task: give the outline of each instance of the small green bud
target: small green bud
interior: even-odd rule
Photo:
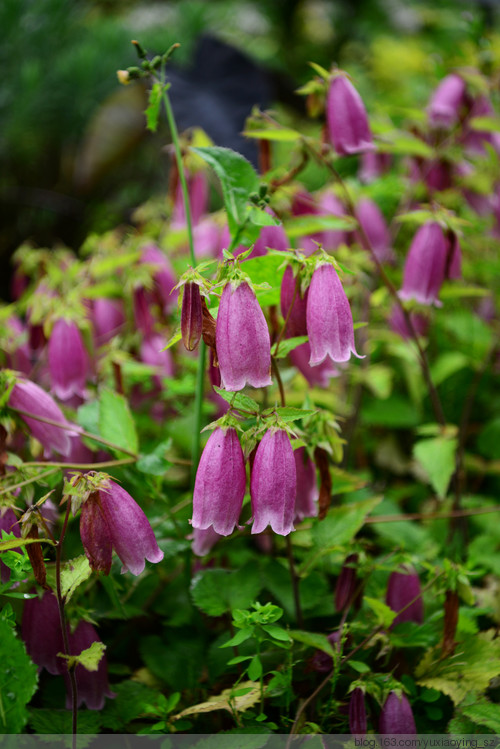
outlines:
[[[143,59],[146,57],[147,53],[145,49],[142,46],[137,40],[132,40],[132,42],[131,42],[134,46],[138,55],[139,59]]]

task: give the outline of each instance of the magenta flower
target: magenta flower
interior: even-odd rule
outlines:
[[[280,251],[285,251],[290,245],[282,224],[278,225],[266,226],[262,227],[258,238],[248,259],[260,256],[267,254],[268,248]],[[267,212],[271,215],[275,215],[268,207]]]
[[[448,251],[448,244],[440,225],[435,222],[429,222],[420,227],[413,239],[405,263],[403,278],[403,286],[399,293],[400,298],[405,300],[414,299],[423,304],[431,304],[440,305],[438,295],[445,277]]]
[[[173,291],[176,281],[176,277],[169,261],[161,249],[152,244],[145,247],[142,252],[141,258],[141,262],[155,266],[152,276],[154,283],[154,291],[159,305],[166,314],[175,303],[177,294]]]
[[[251,495],[253,519],[252,534],[261,533],[269,524],[275,533],[282,535],[287,535],[294,529],[293,524],[297,486],[295,461],[288,434],[283,430],[271,428],[265,434],[257,449],[251,475]]]
[[[102,571],[107,575],[110,571],[113,547],[122,562],[122,573],[129,571],[134,575],[139,575],[145,568],[145,559],[156,564],[163,559],[164,554],[158,547],[152,528],[144,512],[129,494],[120,486],[112,480],[108,480],[99,490],[91,494],[82,507],[80,521],[80,533],[85,552],[93,570]]]
[[[316,671],[320,673],[327,673],[333,669],[333,658],[327,653],[321,650],[316,650],[311,660],[311,667]],[[341,636],[341,630],[330,633],[327,638],[334,651],[338,649]]]
[[[391,573],[388,583],[386,595],[386,604],[395,612],[399,611],[421,594],[421,588],[419,578],[415,570],[411,567],[402,565],[400,573],[399,571]],[[421,596],[409,606],[394,619],[391,626],[393,627],[402,622],[414,622],[420,624],[423,622],[423,601]]]
[[[8,405],[13,408],[28,412],[34,415],[57,422],[65,426],[70,426],[55,401],[44,390],[34,383],[28,380],[18,380],[15,385],[10,395]],[[35,418],[21,415],[21,417],[30,429],[31,433],[43,446],[48,451],[54,450],[66,456],[70,454],[71,444],[68,430],[40,421]]]
[[[294,522],[300,522],[307,517],[315,517],[318,513],[318,507],[317,503],[319,495],[319,491],[317,483],[316,470],[314,463],[308,455],[304,447],[300,447],[294,451],[294,455],[296,471],[296,495],[294,517]]]
[[[395,257],[392,247],[391,237],[384,217],[380,210],[374,201],[366,198],[361,200],[356,207],[356,216],[364,233],[360,233],[360,244],[368,250],[367,240],[379,262],[393,262]]]
[[[388,322],[391,329],[405,340],[411,339],[413,337],[402,310],[398,304],[395,304],[393,308]],[[427,334],[429,326],[429,319],[424,315],[417,313],[410,313],[410,319],[418,336],[424,336]]]
[[[200,259],[207,257],[217,257],[221,252],[221,229],[209,215],[208,217],[200,221],[200,223],[193,227],[193,239],[196,258]]]
[[[319,203],[319,208],[318,213],[321,215],[343,217],[346,215],[343,205],[333,192],[325,192],[321,197]],[[325,250],[330,251],[337,249],[340,245],[348,243],[348,233],[344,230],[331,230],[326,230],[320,234],[319,240]]]
[[[151,311],[150,306],[151,299],[145,288],[140,286],[133,290],[133,300],[134,322],[137,329],[145,336],[150,336],[153,332],[155,320]]]
[[[85,703],[89,710],[102,710],[105,703],[105,697],[112,698],[116,696],[109,687],[107,661],[105,653],[100,660],[96,671],[90,671],[80,664],[76,665],[75,674],[77,686],[78,702],[76,706],[80,707]],[[83,651],[89,648],[95,642],[101,641],[93,625],[82,619],[77,626],[73,634],[69,633],[69,651],[71,655],[78,655]],[[66,709],[72,708],[69,677],[67,672],[63,672],[67,688]]]
[[[416,734],[417,732],[411,706],[405,694],[402,693],[400,698],[395,691],[391,691],[388,696],[385,702],[380,716],[379,731],[380,735],[403,734]]]
[[[184,286],[182,299],[181,322],[181,326],[182,340],[185,347],[188,351],[193,351],[198,345],[201,338],[203,322],[202,304],[199,285],[192,282],[187,282]]]
[[[76,324],[72,320],[57,319],[53,327],[48,344],[48,362],[53,392],[62,400],[66,400],[75,395],[84,396],[85,383],[89,369],[89,362],[81,334]]]
[[[216,326],[216,346],[221,378],[221,387],[229,391],[239,391],[248,384],[254,387],[265,387],[272,384],[270,373],[271,364],[270,347],[270,338],[266,320],[254,292],[246,282],[239,283],[229,282],[224,288],[220,303]]]
[[[326,114],[329,137],[338,155],[349,155],[374,150],[371,133],[364,104],[359,94],[346,76],[341,74],[332,78],[327,94],[326,109]]]
[[[360,160],[360,164],[358,173],[360,181],[366,184],[374,181],[389,169],[391,164],[391,154],[369,151],[362,154]]]
[[[310,366],[320,365],[328,355],[333,362],[341,362],[348,361],[352,353],[359,358],[355,348],[353,322],[349,302],[336,271],[332,265],[325,263],[317,267],[313,274],[309,290],[307,305],[307,328],[311,350]]]
[[[287,337],[294,337],[307,335],[306,314],[308,290],[307,288],[301,297],[300,283],[296,291],[296,284],[297,280],[293,273],[292,266],[288,265],[283,276],[280,295],[281,311],[284,320],[289,314],[286,331]]]
[[[311,348],[309,342],[305,342],[291,351],[289,356],[292,363],[304,377],[311,387],[317,386],[323,388],[327,387],[332,377],[338,377],[339,371],[330,358],[326,358],[321,364],[313,366],[309,364],[311,356]]]
[[[351,734],[356,735],[365,735],[367,728],[367,721],[364,690],[357,686],[351,693],[349,705],[349,729]]]
[[[356,572],[356,567],[358,560],[358,554],[354,553],[347,556],[341,569],[337,582],[335,590],[335,607],[337,611],[341,611],[352,603],[357,591],[359,584]]]
[[[53,675],[63,674],[66,669],[66,662],[56,654],[64,652],[64,647],[61,628],[59,610],[56,596],[51,592],[45,592],[41,598],[36,597],[26,600],[23,613],[21,631],[23,639],[26,645],[26,649],[32,660],[40,669],[44,668]]]
[[[244,457],[235,428],[217,428],[210,435],[201,457],[196,476],[193,498],[193,512],[192,525],[195,529],[204,530],[211,528],[218,534],[226,536],[232,533],[239,519],[246,488],[246,474]]]
[[[215,544],[219,541],[222,536],[214,530],[211,525],[209,528],[202,530],[195,528],[191,537],[192,539],[192,550],[195,555],[201,557],[206,556],[211,550]]]
[[[4,530],[6,534],[13,533],[16,537],[20,537],[21,533],[17,518],[13,510],[7,507],[0,507],[0,540]],[[8,566],[0,561],[0,582],[5,583],[9,581],[11,572]],[[11,550],[21,553],[21,548],[15,548]]]
[[[191,217],[193,225],[197,225],[206,211],[208,206],[208,185],[206,176],[203,171],[199,171],[192,174],[185,173],[187,183]],[[185,226],[186,220],[181,182],[178,178],[176,190],[175,201],[172,216],[172,224],[174,227]]]
[[[466,102],[466,86],[465,82],[459,75],[452,73],[442,79],[431,97],[427,111],[431,125],[435,127],[450,128],[458,122],[460,114]]]
[[[125,317],[122,300],[117,299],[99,298],[94,300],[93,304],[92,315],[96,346],[101,346],[109,341],[118,333],[125,322]]]

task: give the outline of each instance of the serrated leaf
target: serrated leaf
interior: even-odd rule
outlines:
[[[153,85],[149,93],[148,102],[148,106],[145,112],[147,123],[146,128],[152,132],[156,132],[158,124],[162,95],[162,84],[156,81]]]
[[[297,238],[312,234],[334,230],[352,231],[356,229],[358,225],[355,219],[349,216],[323,215],[310,214],[310,215],[297,216],[290,219],[285,222],[284,227],[286,233],[289,238]]]
[[[300,642],[310,647],[324,652],[333,657],[334,653],[332,646],[326,635],[299,630],[290,630],[289,634],[293,640]]]
[[[30,710],[29,723],[30,727],[36,734],[67,735],[71,738],[72,728],[72,714],[70,710],[59,710],[42,708],[32,709]],[[80,710],[78,716],[78,734],[95,735],[100,732],[101,720],[99,711]],[[77,747],[86,746],[88,740],[84,738],[81,744],[78,740]],[[69,747],[70,743],[65,745]]]
[[[101,437],[106,440],[135,454],[138,452],[138,439],[135,424],[126,399],[120,394],[108,389],[103,389],[100,394],[99,401],[99,432]]]
[[[225,207],[228,215],[228,223],[232,236],[238,227],[243,225],[246,217],[246,208],[250,194],[258,190],[259,182],[258,176],[250,162],[240,154],[228,148],[216,147],[203,147],[190,149],[212,167],[220,180]]]
[[[205,613],[211,616],[219,616],[232,609],[247,609],[256,598],[261,588],[261,584],[259,571],[254,564],[248,564],[236,571],[228,571],[220,569],[208,569],[199,573],[193,578],[191,586],[191,594],[194,604]]]
[[[282,340],[279,344],[278,353],[276,353],[277,347],[277,341],[273,346],[271,350],[271,355],[275,358],[279,359],[284,358],[293,350],[297,347],[308,341],[308,335],[304,336],[300,336]]]
[[[397,614],[388,606],[383,602],[378,599],[375,599],[370,597],[364,596],[363,601],[374,613],[377,619],[377,624],[382,625],[386,628],[389,628]]]
[[[37,668],[32,662],[27,654],[24,643],[17,637],[11,624],[4,618],[0,618],[0,696],[1,700],[0,711],[0,733],[5,734],[18,734],[22,732],[28,720],[27,704],[31,699],[37,687]]]
[[[61,592],[66,602],[70,600],[74,592],[79,585],[90,577],[92,571],[86,555],[82,555],[64,563],[61,570]]]
[[[98,670],[99,663],[103,656],[106,649],[106,645],[100,641],[94,641],[89,648],[87,648],[77,655],[66,656],[62,654],[58,654],[67,660],[70,667],[80,665],[89,671],[94,672]]]
[[[258,413],[260,409],[259,404],[254,400],[248,396],[239,393],[229,392],[214,385],[215,392],[227,402],[231,404],[236,409]]]
[[[459,642],[452,656],[442,660],[442,645],[435,646],[427,652],[416,668],[415,674],[419,685],[435,689],[449,696],[456,705],[460,704],[471,691],[484,692],[492,679],[500,675],[500,640],[495,638],[497,633],[492,629],[466,638],[463,642]]]
[[[459,706],[460,712],[475,723],[480,725],[484,725],[493,730],[496,734],[500,734],[500,705],[492,703],[485,697],[475,697],[474,703],[469,705],[464,705],[463,703]]]
[[[158,476],[163,476],[172,464],[165,456],[165,454],[171,447],[172,441],[169,437],[169,439],[161,443],[150,453],[146,455],[142,455],[136,464],[137,469],[143,473]]]
[[[445,498],[451,478],[455,470],[455,455],[458,444],[457,439],[451,439],[444,436],[440,436],[432,439],[421,440],[414,445],[413,454],[415,458],[424,470],[429,479],[429,482],[440,498]]]

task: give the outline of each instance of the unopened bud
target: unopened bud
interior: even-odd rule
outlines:
[[[185,347],[188,351],[192,351],[198,346],[202,333],[202,323],[203,325],[201,297],[198,284],[191,282],[187,282],[184,287],[181,316],[181,327],[182,339]]]

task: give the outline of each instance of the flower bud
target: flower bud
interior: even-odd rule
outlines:
[[[349,705],[349,729],[351,734],[356,735],[365,735],[367,728],[367,722],[364,690],[358,686],[351,693]]]
[[[65,426],[69,426],[61,411],[53,399],[41,388],[33,382],[26,380],[18,380],[10,394],[8,405],[13,408],[28,412],[38,416],[58,422]],[[49,453],[52,449],[64,455],[69,455],[71,448],[70,438],[68,430],[40,421],[35,418],[21,415],[21,417],[30,429],[31,433],[44,447]]]
[[[80,331],[73,321],[60,318],[55,323],[50,336],[48,346],[48,362],[53,392],[62,400],[66,400],[73,395],[84,396],[85,383],[89,368],[89,362]]]
[[[26,600],[23,613],[21,631],[23,639],[26,645],[26,649],[33,661],[40,669],[44,668],[53,675],[62,674],[66,669],[65,661],[58,657],[58,653],[64,652],[63,641],[58,604],[56,597],[52,592],[45,592],[41,598],[36,597]]]
[[[92,315],[96,346],[101,346],[111,340],[119,331],[125,322],[125,316],[122,301],[118,299],[98,298],[93,301]]]
[[[200,291],[198,284],[191,282],[187,282],[184,286],[183,292],[181,318],[181,329],[183,344],[188,351],[193,351],[198,346],[202,333],[202,308]]]
[[[432,96],[427,111],[430,123],[434,127],[450,128],[457,123],[462,109],[466,101],[466,86],[465,82],[459,75],[452,73],[442,79]]]
[[[280,295],[281,311],[283,318],[288,320],[286,330],[287,337],[294,337],[307,335],[306,316],[308,288],[301,297],[300,286],[300,282],[297,288],[297,279],[293,273],[292,266],[288,265],[283,276]]]
[[[356,216],[363,231],[360,235],[360,244],[368,250],[367,241],[371,247],[377,259],[381,262],[390,262],[394,261],[394,254],[390,234],[386,223],[384,217],[375,202],[369,199],[361,199],[356,208]]]
[[[254,292],[246,282],[239,283],[229,282],[224,288],[220,303],[216,326],[216,346],[221,378],[221,386],[228,391],[239,391],[248,384],[254,387],[266,387],[272,384],[270,373],[271,364],[270,345],[270,338],[266,320]]]
[[[141,257],[141,262],[156,266],[152,274],[154,284],[154,289],[160,305],[165,313],[171,309],[175,302],[176,298],[176,294],[173,290],[176,283],[176,276],[167,258],[160,248],[153,244],[144,247]]]
[[[218,534],[226,536],[232,533],[238,521],[246,489],[246,474],[244,457],[235,428],[216,428],[211,434],[203,451],[197,470],[193,498],[193,512],[192,525],[194,529],[205,530],[211,527]]]
[[[358,554],[354,553],[347,556],[345,560],[338,578],[335,590],[335,607],[337,611],[341,611],[352,603],[354,597],[359,583],[356,574],[356,565],[358,561]]]
[[[341,74],[336,76],[331,80],[327,95],[326,108],[326,114],[329,137],[338,155],[355,154],[374,150],[371,133],[364,104],[359,94],[346,76]]]
[[[265,434],[257,449],[251,475],[251,493],[253,521],[252,534],[261,533],[269,524],[275,533],[282,535],[287,535],[294,529],[293,524],[297,486],[295,461],[288,434],[283,430],[271,428]]]
[[[386,603],[393,611],[398,612],[418,596],[421,592],[419,577],[413,568],[409,566],[401,565],[401,571],[392,572],[389,578],[386,596]],[[421,596],[409,606],[394,619],[391,626],[393,627],[397,624],[403,622],[415,622],[419,624],[423,623],[423,601]]]
[[[447,254],[447,241],[439,224],[435,222],[429,222],[420,227],[413,239],[405,263],[403,278],[403,286],[399,294],[400,298],[405,300],[414,299],[423,304],[435,304],[439,306],[438,295],[445,277]]]
[[[398,735],[405,734],[417,734],[415,723],[411,706],[405,694],[402,693],[400,698],[395,691],[391,691],[388,696],[385,702],[380,716],[379,731],[380,735],[394,734]]]
[[[317,504],[319,493],[317,482],[316,471],[315,465],[307,453],[304,447],[300,447],[294,451],[294,455],[296,471],[296,480],[297,484],[295,505],[294,522],[300,522],[307,517],[315,517],[318,513],[318,508]]]
[[[307,329],[311,351],[310,366],[320,365],[328,355],[333,362],[341,362],[348,361],[352,353],[359,358],[355,348],[353,322],[349,302],[336,271],[331,264],[318,265],[313,274],[309,290],[307,305]]]

